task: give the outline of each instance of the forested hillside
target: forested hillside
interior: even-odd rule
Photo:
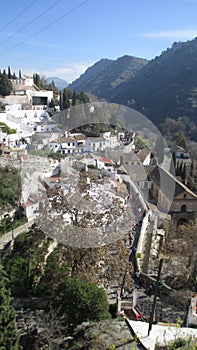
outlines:
[[[139,58],[128,56],[121,57],[114,61],[106,60],[101,60],[91,67],[78,79],[71,84],[70,88],[80,92],[81,91],[92,93],[99,99],[104,99],[108,102],[122,104],[135,109],[139,111],[152,120],[157,126],[166,118],[176,119],[180,117],[188,117],[190,121],[196,124],[197,104],[197,38],[186,42],[176,42],[159,56],[148,62],[148,61]]]
[[[114,89],[110,99],[110,101],[127,105],[141,112],[152,120],[157,125],[166,117],[174,118],[187,116],[195,122],[196,122],[197,105],[196,98],[197,100],[197,39],[185,42],[174,43],[171,48],[167,50],[143,67],[135,77],[123,83]]]
[[[124,55],[126,56],[121,57],[116,60],[111,60],[103,59],[96,63],[91,67],[78,79],[71,84],[70,88],[79,92],[83,91],[91,93],[95,95],[99,98],[103,98],[107,99],[111,97],[113,89],[118,86],[122,83],[135,76],[140,69],[149,61],[131,56]]]

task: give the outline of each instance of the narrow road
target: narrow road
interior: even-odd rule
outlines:
[[[0,250],[3,250],[7,244],[16,238],[21,233],[26,231],[33,225],[34,221],[30,221],[21,226],[20,226],[12,231],[6,233],[1,237],[0,238]]]

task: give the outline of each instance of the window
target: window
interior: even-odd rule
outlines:
[[[187,209],[186,205],[182,205],[181,208],[181,212],[186,212],[187,210]]]

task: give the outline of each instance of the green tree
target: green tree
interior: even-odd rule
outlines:
[[[73,92],[72,90],[66,88],[63,90],[62,99],[62,105],[63,109],[66,109],[70,107],[70,101],[72,100]]]
[[[15,207],[17,204],[20,198],[20,175],[19,171],[15,168],[7,167],[9,166],[3,167],[0,166],[0,207],[2,208]]]
[[[194,173],[194,167],[195,169],[194,163],[194,159],[192,159],[190,168],[190,172],[189,173],[190,177],[193,177]]]
[[[181,177],[182,179],[183,173],[183,163],[182,161],[179,165],[179,167],[177,169],[177,176]]]
[[[77,103],[88,103],[89,101],[89,99],[87,95],[82,92],[81,93],[76,95],[76,99],[80,102]]]
[[[7,75],[4,69],[3,73],[0,74],[0,95],[5,96],[10,95],[11,92],[13,88],[11,81],[9,80]]]
[[[181,147],[185,149],[186,150],[188,149],[188,145],[186,137],[180,132],[178,132],[174,134],[174,140],[175,144],[176,144]]]
[[[53,80],[52,81],[52,82],[47,84],[46,88],[48,89],[46,90],[50,90],[53,91],[54,95],[57,96],[59,95],[59,91],[55,84]]]
[[[45,89],[45,87],[47,84],[47,83],[43,76],[42,77],[38,74],[37,73],[33,74],[33,81],[36,86],[40,89],[43,90],[41,89]]]
[[[42,297],[55,299],[54,298],[60,282],[61,281],[68,277],[68,265],[64,258],[62,254],[62,249],[60,248],[61,249],[56,249],[51,253],[46,262],[45,269],[43,274],[40,279],[36,289],[36,294]]]
[[[176,167],[176,152],[174,151],[172,151],[172,159],[174,166],[175,169]]]
[[[110,317],[108,304],[106,295],[104,289],[100,288],[95,284],[90,282],[86,282],[79,279],[71,278],[67,278],[67,279],[59,283],[59,287],[56,293],[56,298],[55,302],[56,306],[61,307],[61,312],[64,316],[68,325],[72,328],[81,323],[87,321],[97,321],[105,319]]]
[[[2,126],[5,127],[6,131],[8,134],[12,134],[16,133],[16,130],[9,127],[4,123],[2,122],[0,122],[0,129]]]
[[[50,101],[49,106],[51,108],[53,108],[55,107],[55,103],[54,99],[51,99],[51,103]]]
[[[44,234],[39,230],[35,228],[32,228],[31,232],[25,233],[20,235],[15,239],[12,253],[4,262],[4,266],[6,271],[10,277],[10,284],[12,295],[17,297],[34,295],[36,291],[37,284],[43,272],[41,266],[43,266],[46,252],[50,243],[50,239],[44,236]],[[41,242],[42,242],[42,246],[40,247]]]
[[[12,75],[11,74],[11,70],[9,65],[8,67],[8,77],[10,80]]]
[[[60,106],[61,110],[64,109],[70,108],[72,104],[72,106],[73,106],[81,104],[84,104],[89,102],[89,99],[87,95],[82,92],[80,94],[76,94],[76,92],[71,90],[67,88],[65,88],[62,93],[60,101],[61,101]]]
[[[184,164],[182,174],[182,179],[183,183],[185,183],[187,178],[187,173],[186,164]]]
[[[72,106],[75,106],[76,104],[76,93],[74,90],[72,98]]]
[[[170,166],[170,172],[172,175],[176,175],[176,152],[174,151],[172,151],[172,158]]]
[[[31,287],[29,280],[29,270],[30,261],[27,260],[29,259],[25,257],[21,257],[17,255],[14,255],[14,258],[8,259],[5,263],[5,268],[10,277],[10,284],[12,295],[15,297],[27,297],[29,294],[29,290]]]
[[[22,348],[19,345],[19,335],[17,330],[16,319],[16,314],[14,309],[11,304],[11,300],[10,291],[8,287],[8,283],[9,281],[4,270],[3,269],[1,264],[0,266],[0,349],[5,350],[18,350]]]
[[[60,110],[61,110],[65,109],[63,107],[63,95],[61,91],[60,93],[59,104]]]

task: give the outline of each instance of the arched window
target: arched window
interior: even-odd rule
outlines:
[[[181,208],[181,212],[186,212],[187,210],[187,209],[186,205],[182,205]]]

